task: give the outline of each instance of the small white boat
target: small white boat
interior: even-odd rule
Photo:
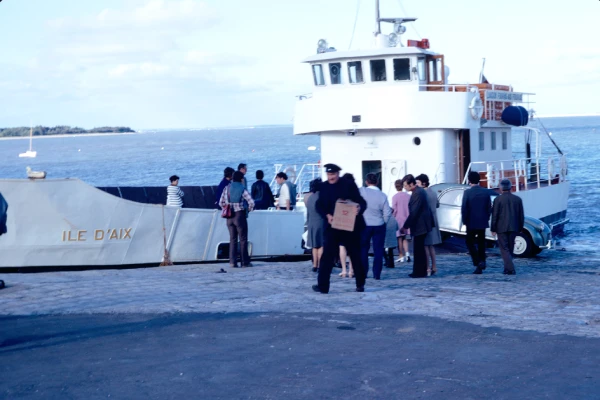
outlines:
[[[20,153],[19,156],[21,158],[34,158],[37,156],[37,152],[32,150],[32,139],[33,133],[32,128],[31,126],[30,133],[30,143],[29,150],[23,153]]]

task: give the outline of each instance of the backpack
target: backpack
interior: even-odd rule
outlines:
[[[291,206],[295,206],[296,205],[297,191],[297,185],[288,181],[285,182],[285,183],[288,187],[290,195],[290,204]]]

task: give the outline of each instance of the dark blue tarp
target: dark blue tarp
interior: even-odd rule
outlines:
[[[97,187],[109,194],[128,200],[148,204],[166,204],[167,188],[166,187]],[[214,208],[216,186],[181,186],[184,193],[183,202],[185,208],[195,208],[210,209]]]
[[[528,123],[528,112],[524,107],[520,106],[509,106],[504,109],[502,113],[501,118],[503,122],[509,125],[516,126],[526,126]]]

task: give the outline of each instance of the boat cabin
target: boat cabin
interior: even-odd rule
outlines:
[[[388,34],[377,33],[374,48],[366,50],[337,51],[324,40],[318,42],[317,54],[303,60],[309,65],[313,86],[313,93],[298,96],[294,122],[294,134],[316,134],[321,136],[321,160],[338,164],[357,178],[357,185],[362,186],[367,173],[376,173],[380,178],[380,188],[391,197],[396,192],[394,182],[409,173],[416,175],[426,173],[432,183],[462,183],[469,168],[486,173],[488,164],[512,159],[511,140],[511,126],[502,122],[502,111],[515,102],[522,102],[527,94],[514,92],[510,86],[485,83],[473,84],[448,84],[450,69],[444,64],[444,55],[431,51],[429,40],[408,40],[404,45],[399,38],[405,30],[403,24],[416,20],[413,18],[379,20],[394,23],[394,31]]]

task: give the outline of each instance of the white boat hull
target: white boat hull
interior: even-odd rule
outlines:
[[[20,153],[19,156],[21,158],[36,158],[37,154],[37,152],[35,151],[27,151],[24,153]]]
[[[163,260],[165,236],[172,263],[187,263],[227,259],[227,252],[223,253],[223,245],[230,242],[225,220],[220,215],[220,210],[196,209],[181,209],[129,201],[104,192],[75,179],[56,180],[0,180],[0,191],[9,203],[7,226],[8,234],[0,236],[0,268],[114,266],[158,264]],[[281,211],[254,211],[249,215],[249,239],[253,257],[267,257],[285,255],[300,255],[304,253],[301,242],[304,225],[304,213]]]

